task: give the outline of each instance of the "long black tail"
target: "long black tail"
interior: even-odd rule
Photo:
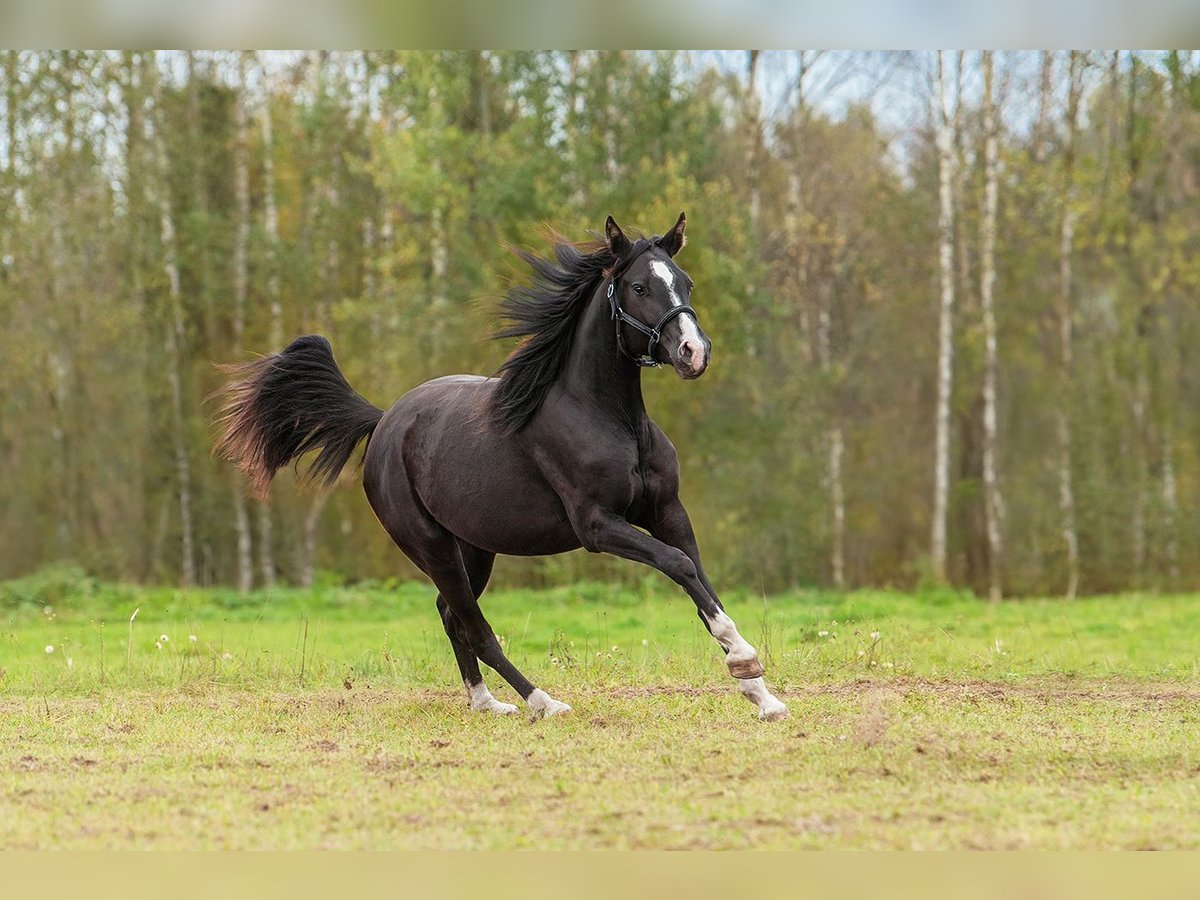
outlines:
[[[266,496],[272,478],[280,468],[309,451],[320,448],[320,452],[305,474],[306,480],[333,484],[358,444],[371,435],[384,413],[353,390],[337,365],[328,339],[314,334],[297,338],[283,351],[247,363],[222,366],[221,370],[241,377],[218,392],[224,399],[222,410],[223,430],[215,448],[220,455],[236,463],[247,475],[252,491],[259,497]]]

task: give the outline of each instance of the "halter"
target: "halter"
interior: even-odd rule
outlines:
[[[673,319],[684,314],[691,314],[694,320],[698,321],[695,311],[688,303],[670,307],[653,326],[649,326],[622,308],[617,290],[618,276],[615,272],[611,277],[607,290],[607,297],[610,303],[618,347],[623,355],[640,367],[658,367],[662,364],[653,357],[661,336],[661,329]],[[648,348],[645,355],[637,356],[631,353],[626,346],[622,332],[622,324],[629,325],[649,338]],[[621,275],[641,253],[632,255],[621,271]],[[654,245],[650,243],[641,252]]]

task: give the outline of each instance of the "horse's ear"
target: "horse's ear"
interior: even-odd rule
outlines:
[[[606,219],[605,228],[606,239],[610,250],[618,259],[623,258],[633,246],[610,214]]]
[[[686,218],[685,213],[681,212],[680,216],[671,230],[664,235],[659,244],[673,257],[682,249],[686,242],[685,236]]]

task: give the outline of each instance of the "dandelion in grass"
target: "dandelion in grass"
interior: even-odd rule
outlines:
[[[222,653],[222,659],[226,661],[232,660],[232,654],[228,652]]]
[[[198,639],[196,635],[195,634],[191,634],[190,636],[189,634],[189,641],[194,644],[196,643]]]
[[[160,641],[156,641],[154,646],[156,650],[161,650],[163,646],[162,642]]]
[[[863,657],[865,656],[865,652],[863,649],[859,649],[857,652],[858,657]]]
[[[643,638],[641,642],[642,646],[644,647],[648,647],[649,643],[648,639],[644,638]]]
[[[70,656],[66,656],[66,665],[68,669],[73,669],[73,658]]]
[[[819,630],[818,633],[818,637],[826,637],[831,633],[827,630]]]
[[[611,648],[611,652],[619,652],[619,648],[618,645],[613,645]]]
[[[159,642],[165,644],[169,642],[169,638],[167,634],[160,634]]]
[[[46,645],[45,650],[45,654],[53,654],[55,651],[55,647],[52,645]]]
[[[879,631],[874,631],[870,633],[871,640],[875,641],[879,641],[881,634]]]

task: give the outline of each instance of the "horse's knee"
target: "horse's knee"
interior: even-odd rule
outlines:
[[[694,580],[698,575],[695,564],[688,555],[681,550],[671,548],[664,562],[663,571],[676,582],[682,585]]]

